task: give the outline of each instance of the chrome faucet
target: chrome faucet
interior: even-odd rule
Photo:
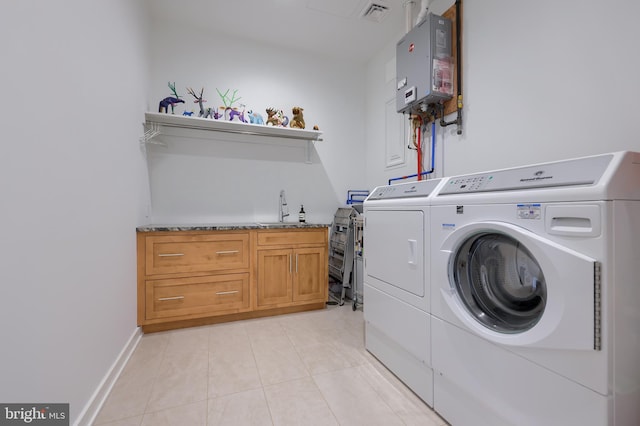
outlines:
[[[289,214],[286,198],[284,189],[280,191],[279,200],[279,214],[278,221],[280,222],[284,222],[284,218],[290,215]]]

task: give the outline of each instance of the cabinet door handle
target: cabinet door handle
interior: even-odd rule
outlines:
[[[183,296],[175,296],[173,297],[168,297],[158,298],[158,301],[167,301],[176,300],[180,300],[186,298]]]
[[[226,291],[216,292],[216,295],[223,295],[234,294],[239,293],[239,290],[236,290],[232,291]]]
[[[232,254],[239,253],[239,250],[229,250],[225,251],[217,251],[216,254]]]
[[[162,254],[158,254],[158,257],[175,257],[184,256],[184,253],[166,253]]]

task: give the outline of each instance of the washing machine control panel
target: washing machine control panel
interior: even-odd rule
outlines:
[[[370,194],[367,200],[373,200],[392,199],[403,198],[426,197],[432,193],[441,180],[439,179],[435,179],[431,180],[412,182],[378,187]]]
[[[597,183],[613,157],[611,154],[523,167],[449,178],[437,195],[514,190],[581,185],[591,185]]]
[[[478,175],[476,176],[455,178],[450,180],[445,188],[443,188],[443,193],[446,189],[446,191],[452,191],[456,193],[465,192],[472,192],[481,191],[485,187],[487,183],[493,179],[493,175]]]

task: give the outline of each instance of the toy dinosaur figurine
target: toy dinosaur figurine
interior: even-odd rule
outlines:
[[[291,121],[290,126],[292,128],[296,128],[305,129],[305,122],[303,116],[303,108],[299,107],[293,107],[292,109],[293,117]]]
[[[174,96],[167,97],[160,101],[159,106],[159,112],[161,113],[163,112],[168,113],[168,107],[171,106],[171,113],[174,114],[174,106],[179,103],[186,103],[180,97],[177,93],[175,87],[175,83],[168,82],[168,85],[172,92]]]
[[[205,119],[207,114],[206,114],[204,109],[203,104],[207,100],[203,100],[203,92],[204,88],[202,88],[199,96],[196,95],[192,88],[187,88],[188,93],[192,95],[195,98],[194,103],[198,103],[200,108],[199,117],[204,117]]]
[[[251,110],[248,111],[249,119],[251,124],[255,124],[264,125],[264,120],[261,114],[257,113],[258,112],[255,113]]]

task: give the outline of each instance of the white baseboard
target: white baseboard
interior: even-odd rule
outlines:
[[[74,422],[74,426],[88,426],[92,425],[94,421],[112,389],[127,363],[140,341],[143,334],[141,328],[137,327],[111,367],[92,396],[89,400],[80,414],[76,422]]]

